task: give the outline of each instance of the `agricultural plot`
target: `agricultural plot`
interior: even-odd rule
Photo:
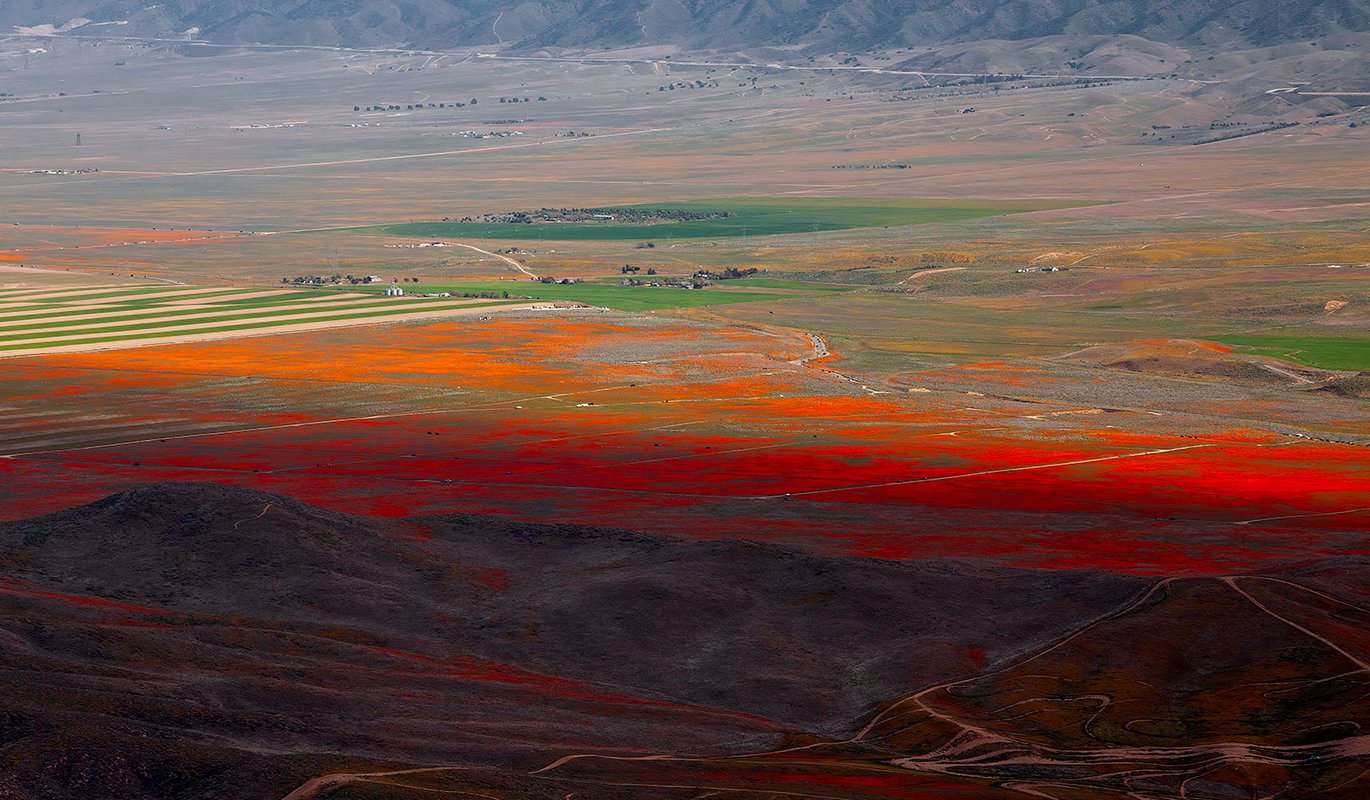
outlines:
[[[903,226],[937,222],[952,222],[1019,213],[1081,207],[1094,203],[1062,200],[902,200],[815,198],[732,198],[704,201],[623,206],[623,210],[643,212],[679,212],[720,216],[643,224],[609,219],[579,222],[512,223],[508,222],[428,222],[386,226],[383,231],[396,235],[426,238],[456,237],[519,240],[585,241],[590,240],[660,240],[745,237]]]
[[[434,317],[514,304],[518,301],[433,298],[386,298],[373,295],[280,289],[226,289],[162,285],[35,292],[23,290],[0,291],[0,355],[16,355],[199,339],[214,339],[268,332],[342,326],[379,321]]]

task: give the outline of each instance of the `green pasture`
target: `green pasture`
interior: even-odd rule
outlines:
[[[1370,371],[1370,338],[1344,338],[1323,336],[1225,335],[1214,337],[1218,341],[1235,347],[1244,352],[1274,357],[1310,367],[1352,371]]]
[[[849,292],[861,287],[850,285],[842,285],[776,278],[758,277],[750,277],[726,281],[728,286],[750,287],[827,292]]]
[[[473,239],[574,241],[579,240],[629,240],[661,242],[673,239],[691,239],[760,236],[949,222],[1027,212],[1079,207],[1094,204],[1090,202],[1055,200],[906,200],[828,198],[729,198],[679,203],[659,203],[617,206],[621,208],[674,210],[706,213],[728,211],[731,217],[642,224],[607,221],[563,223],[494,223],[420,222],[384,226],[380,230],[393,235],[430,239],[456,238]]]

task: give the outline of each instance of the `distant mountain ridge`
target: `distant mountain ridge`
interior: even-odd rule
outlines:
[[[173,0],[155,5],[129,0],[20,0],[0,4],[0,30],[87,35],[189,38],[222,43],[298,44],[355,47],[515,46],[519,48],[598,49],[663,44],[696,51],[783,47],[814,54],[988,40],[1021,40],[1060,35],[1098,36],[1132,35],[1163,43],[1222,46],[1266,46],[1370,29],[1370,0],[1243,0],[1219,4],[1195,0],[769,0],[530,0],[515,4],[489,0]]]

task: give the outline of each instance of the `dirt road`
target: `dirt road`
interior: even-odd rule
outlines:
[[[471,250],[503,260],[520,272],[534,279],[538,279],[538,276],[523,266],[520,262],[506,256],[479,248],[472,245],[460,243],[447,243],[451,246],[455,246],[465,248]]]
[[[283,800],[309,800],[315,797],[324,789],[329,789],[359,781],[373,780],[378,778],[435,772],[462,770],[467,768],[451,766],[452,767],[433,767],[369,773],[337,773],[321,776],[308,781],[284,797]]]

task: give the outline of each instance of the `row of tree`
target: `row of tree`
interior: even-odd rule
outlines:
[[[515,223],[613,221],[639,224],[662,222],[676,222],[719,219],[732,217],[734,213],[726,210],[708,211],[695,211],[682,209],[626,207],[604,207],[600,208],[542,208],[535,211],[513,211],[504,213],[462,217],[457,219],[444,217],[442,221],[453,221],[461,223]]]
[[[440,102],[438,103],[387,104],[372,104],[363,108],[359,105],[354,105],[353,112],[361,112],[398,111],[403,110],[410,111],[428,109],[464,108],[469,103],[456,102]],[[478,105],[478,99],[472,98],[468,105]],[[503,97],[500,102],[504,102]]]
[[[343,283],[354,285],[376,283],[369,275],[365,277],[339,274],[335,273],[331,275],[307,275],[291,277],[283,277],[280,283],[290,285],[339,285]],[[396,284],[400,282],[417,284],[421,281],[416,277],[405,277],[392,279]]]

